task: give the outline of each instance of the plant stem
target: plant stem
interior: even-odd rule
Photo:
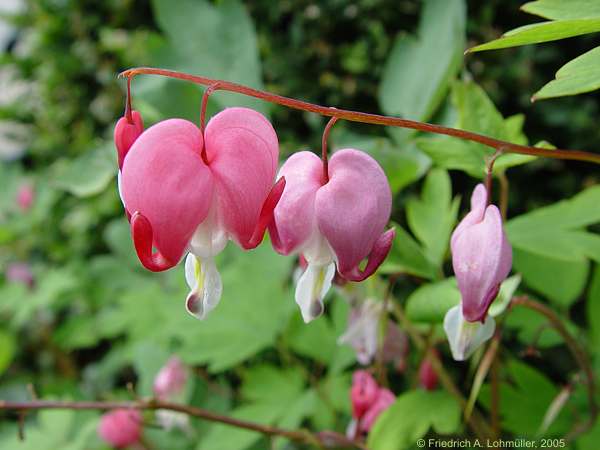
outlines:
[[[323,181],[325,184],[329,181],[328,162],[328,156],[327,143],[331,128],[337,122],[338,118],[333,115],[328,122],[324,130],[322,137],[322,152],[323,174]]]
[[[320,446],[324,448],[334,448],[345,447],[366,450],[365,446],[359,442],[351,440],[340,434],[332,432],[327,432],[314,434],[305,430],[291,430],[255,423],[226,416],[193,406],[152,399],[146,400],[115,402],[87,401],[70,401],[38,400],[15,402],[0,400],[0,410],[13,410],[21,414],[25,411],[31,410],[54,409],[85,410],[111,410],[116,409],[157,410],[161,409],[175,411],[206,420],[261,433],[268,436],[279,436],[301,443]]]
[[[575,360],[580,367],[585,376],[590,414],[588,420],[580,424],[576,424],[566,437],[567,441],[572,441],[576,437],[590,429],[595,423],[598,412],[598,407],[595,400],[595,383],[593,370],[587,354],[572,335],[568,331],[560,318],[552,309],[540,302],[532,299],[526,296],[519,296],[512,299],[511,305],[517,305],[526,307],[535,311],[545,316],[551,324],[564,340]]]
[[[589,161],[600,165],[600,154],[575,150],[547,149],[511,143],[480,134],[464,130],[400,118],[354,111],[327,107],[278,95],[239,84],[222,80],[218,80],[165,69],[142,67],[125,70],[119,75],[129,79],[142,74],[150,74],[185,80],[198,84],[209,86],[219,82],[219,89],[242,94],[291,108],[315,113],[325,116],[357,122],[413,129],[422,131],[451,136],[480,143],[504,153],[514,153],[559,159]]]

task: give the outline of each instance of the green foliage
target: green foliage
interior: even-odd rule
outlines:
[[[600,7],[595,0],[578,0],[566,2],[559,0],[538,0],[521,6],[524,11],[549,19],[549,21],[523,26],[507,32],[500,38],[471,48],[470,52],[489,50],[553,41],[596,32],[600,31]],[[596,48],[587,52],[564,65],[556,74],[556,79],[548,83],[532,96],[532,100],[538,100],[579,94],[599,89],[600,59]]]
[[[527,144],[527,140],[522,131],[524,116],[517,115],[505,119],[495,107],[485,92],[479,86],[472,82],[456,82],[452,89],[452,101],[458,116],[456,127],[504,140],[520,144]],[[486,160],[493,156],[494,150],[481,144],[450,137],[427,137],[416,140],[418,147],[430,157],[436,165],[449,169],[456,169],[464,171],[477,178],[482,178],[486,172]],[[497,173],[510,167],[532,161],[534,157],[524,155],[507,154],[499,156],[494,165],[494,172]]]
[[[12,21],[18,32],[14,45],[2,55],[1,75],[25,85],[26,90],[11,101],[0,98],[0,125],[22,126],[18,144],[25,153],[0,161],[0,271],[14,262],[27,262],[35,280],[32,287],[0,277],[0,399],[30,400],[29,382],[41,398],[130,400],[129,382],[140,397],[152,396],[155,374],[173,354],[193,368],[182,402],[241,419],[287,428],[344,433],[352,415],[349,397],[352,371],[359,368],[354,348],[337,342],[346,331],[351,307],[367,298],[400,303],[408,319],[439,351],[444,366],[463,394],[469,393],[476,356],[470,368],[451,361],[440,326],[447,310],[461,300],[449,259],[449,239],[456,222],[465,215],[470,187],[484,176],[486,161],[494,151],[479,144],[403,130],[339,122],[332,132],[332,148],[356,147],[369,153],[382,165],[395,198],[391,224],[397,229],[391,253],[376,275],[363,283],[339,286],[325,299],[326,315],[306,326],[293,301],[294,258],[277,256],[267,241],[251,252],[241,252],[232,242],[217,262],[225,285],[221,303],[203,323],[190,318],[183,308],[187,289],[181,267],[163,274],[147,273],[136,257],[116,185],[116,156],[111,142],[113,121],[122,114],[124,84],[116,79],[117,72],[134,65],[160,66],[234,81],[323,104],[451,125],[517,143],[528,143],[523,127],[533,142],[549,137],[562,147],[576,146],[580,133],[596,136],[597,110],[588,103],[566,104],[555,110],[520,102],[519,94],[540,84],[540,74],[528,64],[554,64],[562,60],[564,51],[499,55],[496,60],[461,59],[468,31],[470,40],[490,35],[505,19],[506,5],[470,3],[467,23],[464,1],[411,1],[373,0],[309,2],[165,1],[64,2],[33,0]],[[514,294],[534,296],[558,312],[569,330],[592,355],[598,369],[597,346],[600,341],[600,243],[598,236],[600,194],[597,173],[583,166],[569,166],[520,155],[503,155],[495,162],[494,175],[504,175],[510,167],[507,232],[514,249],[514,275],[504,282],[490,312],[503,332],[499,362],[501,434],[508,437],[536,434],[555,395],[580,371],[568,353],[563,339],[543,317],[528,309],[508,306]],[[410,448],[419,436],[469,437],[458,402],[442,388],[430,393],[417,389],[418,365],[424,355],[412,345],[402,364],[384,364],[381,372],[398,399],[380,418],[367,438],[372,450]],[[49,411],[26,415],[25,442],[18,441],[16,415],[6,415],[0,426],[0,449],[106,450],[96,433],[100,412]],[[304,449],[286,440],[192,419],[189,432],[145,427],[144,437],[152,448],[179,450]],[[167,117],[185,117],[197,123],[202,87],[145,75],[133,81],[134,104],[148,125]],[[227,106],[246,105],[270,114],[279,136],[282,157],[301,148],[319,149],[324,120],[237,95],[217,91],[210,99],[209,115]],[[516,32],[511,39],[578,33],[598,20],[597,2],[544,0],[525,4],[524,9],[553,21]],[[597,89],[596,48],[567,64],[536,96],[540,99]],[[578,386],[547,434],[559,437],[588,412]],[[30,182],[36,192],[32,208],[23,211],[14,201],[22,184]],[[483,385],[478,406],[486,415],[491,405],[490,385]],[[577,448],[593,448],[597,427],[576,441]],[[541,358],[517,361],[531,345],[541,350]],[[11,83],[2,78],[2,92],[12,92]],[[144,422],[153,423],[157,416],[147,411]],[[397,328],[397,320],[390,313],[386,323]],[[378,355],[370,369],[379,375]],[[383,342],[385,327],[378,326],[378,339]],[[9,146],[1,143],[0,158]]]
[[[447,435],[458,431],[460,423],[460,407],[454,398],[445,392],[439,391],[431,392],[419,390],[414,390],[400,396],[396,401],[377,421],[369,436],[367,444],[372,450],[400,450],[409,448],[431,428],[438,434]]]

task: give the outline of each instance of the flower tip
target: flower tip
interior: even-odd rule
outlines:
[[[144,267],[151,271],[156,272],[164,271],[173,267],[178,263],[170,261],[166,258],[158,251],[155,253],[152,252],[153,242],[153,235],[152,226],[148,219],[138,211],[135,211],[131,218],[130,224],[132,237],[138,258]]]
[[[340,274],[346,279],[350,281],[360,282],[372,275],[379,267],[383,262],[389,253],[393,243],[396,231],[395,228],[391,228],[380,235],[380,236],[375,243],[371,252],[368,257],[368,261],[364,270],[362,270],[357,266]]]
[[[274,211],[282,196],[285,189],[286,183],[285,177],[282,176],[273,186],[262,206],[258,222],[252,235],[248,242],[242,245],[244,249],[249,250],[257,247],[262,241],[266,230],[273,221],[273,217]]]

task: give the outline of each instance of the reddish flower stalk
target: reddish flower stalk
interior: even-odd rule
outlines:
[[[327,143],[330,132],[331,129],[338,119],[336,116],[332,116],[325,128],[322,137],[322,153],[323,171],[323,175],[324,183],[327,183],[329,180],[328,157]]]
[[[587,161],[593,163],[600,164],[600,154],[576,150],[567,150],[557,149],[553,150],[511,143],[480,134],[464,130],[400,118],[327,107],[295,99],[290,98],[248,87],[240,84],[164,69],[142,67],[126,70],[119,75],[131,79],[137,75],[146,74],[158,75],[192,82],[197,84],[209,86],[218,83],[219,89],[242,94],[291,108],[315,113],[325,116],[357,122],[413,129],[422,131],[451,136],[479,143],[495,149],[503,153],[513,153],[558,159]]]

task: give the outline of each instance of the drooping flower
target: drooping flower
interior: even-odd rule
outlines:
[[[348,427],[347,434],[351,439],[355,438],[357,433],[368,433],[379,416],[382,413],[393,404],[396,398],[394,394],[388,389],[379,386],[374,378],[367,372],[363,370],[358,370],[353,375],[353,381],[350,395],[352,407],[352,416],[353,418]]]
[[[308,264],[296,287],[295,299],[301,310],[304,321],[308,322],[323,313],[323,298],[329,289],[337,267],[340,276],[351,281],[361,281],[373,274],[388,254],[395,234],[393,229],[383,232],[390,216],[392,196],[387,179],[379,164],[366,153],[353,149],[344,149],[335,152],[329,162],[327,180],[324,176],[322,162],[315,154],[305,151],[294,154],[282,166],[278,176],[285,178],[287,186],[274,213],[274,219],[269,228],[273,245],[277,252],[285,255],[295,252],[302,253]],[[361,261],[368,257],[368,262],[363,270],[359,266]]]
[[[189,377],[189,370],[177,356],[173,356],[167,362],[159,371],[154,380],[153,390],[156,397],[160,400],[174,402],[185,402],[185,395],[187,384]],[[189,426],[189,417],[184,413],[164,409],[160,409],[155,412],[157,422],[164,428],[168,430],[178,428],[189,433],[191,430]]]
[[[383,363],[392,363],[395,369],[400,372],[404,369],[405,361],[408,350],[408,340],[405,334],[400,331],[397,324],[388,320],[385,333],[380,340],[380,333],[382,329],[382,321],[384,302],[368,298],[363,300],[354,301],[350,310],[346,331],[338,339],[338,344],[351,346],[355,352],[358,363],[365,366],[371,363],[379,350],[382,350]]]
[[[14,283],[20,283],[26,286],[30,289],[34,287],[35,283],[34,275],[31,268],[29,264],[21,262],[16,262],[8,265],[5,272],[5,276],[8,281]]]
[[[387,388],[380,388],[378,391],[377,396],[374,402],[361,419],[359,428],[363,433],[368,433],[376,421],[378,417],[394,403],[396,399],[395,395]]]
[[[181,360],[175,356],[169,359],[165,365],[160,370],[154,379],[153,390],[157,398],[165,400],[173,400],[180,396],[184,390],[188,379],[188,371]]]
[[[460,223],[452,234],[451,245],[453,266],[462,299],[462,312],[465,319],[470,322],[484,322],[489,307],[498,294],[501,282],[509,275],[512,264],[512,250],[504,231],[500,212],[495,205],[487,205],[487,192],[484,184],[479,184],[475,189],[471,198],[471,210]]]
[[[355,350],[357,361],[363,365],[368,365],[372,360],[377,352],[378,344],[379,325],[383,309],[383,302],[372,300],[374,299],[366,299],[358,305],[351,308],[348,320],[348,325],[345,333],[337,339],[339,344],[348,344]]]
[[[453,266],[461,296],[461,302],[446,313],[444,325],[454,359],[459,360],[467,359],[479,346],[493,335],[495,327],[494,319],[488,316],[489,307],[498,294],[502,282],[510,272],[512,264],[512,250],[504,231],[500,212],[495,205],[487,205],[487,191],[482,183],[475,188],[471,198],[471,210],[455,229],[451,239]]]
[[[17,192],[16,202],[18,206],[22,211],[26,211],[30,209],[33,204],[35,196],[35,192],[32,184],[25,181],[19,188]]]
[[[377,383],[370,373],[364,370],[360,370],[353,373],[351,392],[352,415],[356,419],[361,418],[365,413],[375,402],[379,388]]]
[[[128,409],[117,409],[107,413],[102,416],[97,430],[100,438],[113,447],[120,449],[125,448],[138,442],[141,436],[142,430],[142,416],[138,410]]]
[[[191,314],[201,319],[218,304],[222,290],[221,279],[214,263],[214,257],[223,250],[230,238],[244,249],[255,248],[260,242],[285,185],[285,179],[272,186],[278,159],[278,141],[275,131],[267,119],[258,112],[245,108],[228,108],[215,115],[208,123],[204,135],[196,125],[184,119],[171,119],[160,122],[143,132],[134,142],[123,160],[121,185],[125,207],[131,217],[131,233],[139,259],[146,268],[153,271],[167,270],[179,262],[186,251],[190,252],[186,261],[186,279],[192,290],[186,300],[186,307]]]
[[[419,383],[423,389],[430,391],[436,389],[438,384],[438,377],[437,373],[434,368],[432,362],[432,358],[438,358],[438,353],[433,347],[426,355],[421,362],[419,369],[418,375]]]

